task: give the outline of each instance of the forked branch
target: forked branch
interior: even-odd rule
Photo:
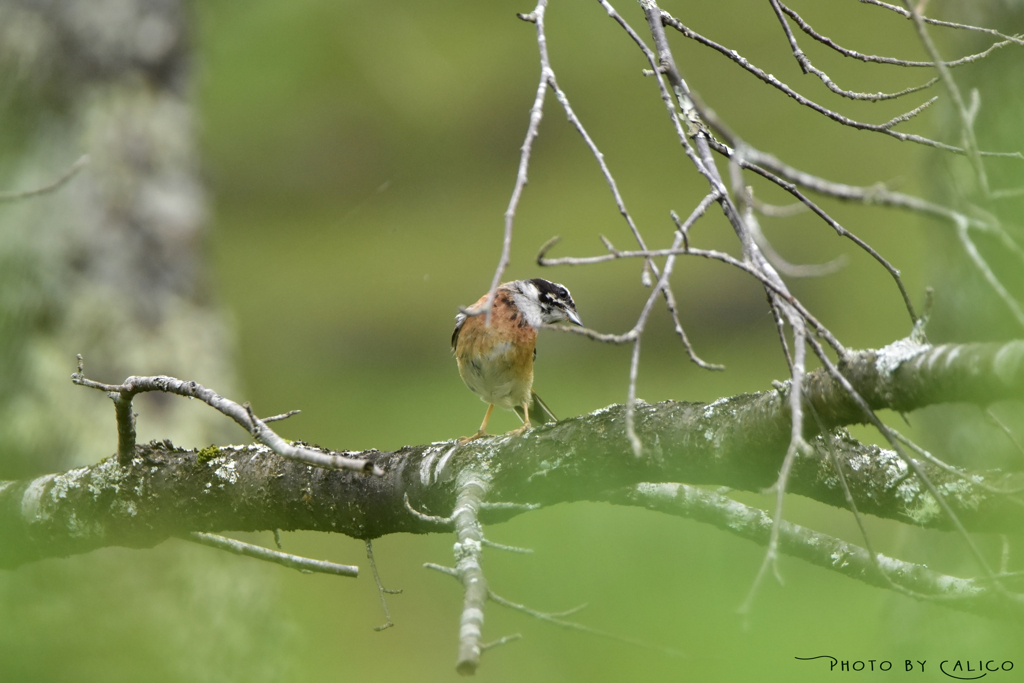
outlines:
[[[169,376],[129,377],[120,385],[105,384],[88,379],[84,376],[82,358],[79,354],[79,371],[72,374],[72,380],[75,384],[103,391],[114,401],[118,433],[118,459],[122,466],[128,465],[135,454],[135,414],[132,409],[132,400],[137,394],[147,392],[164,392],[190,398],[197,398],[231,418],[249,432],[255,440],[267,446],[284,458],[326,469],[340,469],[371,473],[378,476],[384,473],[371,462],[342,455],[328,454],[288,443],[267,426],[265,422],[257,418],[248,404],[240,405],[193,381],[183,381]]]

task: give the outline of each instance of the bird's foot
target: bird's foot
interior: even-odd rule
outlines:
[[[511,436],[521,436],[532,427],[530,423],[525,423],[520,427],[512,430],[506,433],[506,435]]]
[[[462,437],[458,439],[460,446],[476,440],[487,435],[482,429],[476,433],[470,436]]]

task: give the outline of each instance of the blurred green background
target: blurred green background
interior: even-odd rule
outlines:
[[[214,206],[208,256],[217,298],[234,323],[241,399],[265,415],[302,408],[279,432],[337,449],[389,449],[469,434],[478,426],[485,407],[462,385],[448,346],[455,312],[485,292],[500,252],[502,226],[539,73],[534,27],[514,17],[532,7],[506,2],[206,1],[192,5],[197,95],[204,168]],[[1019,630],[866,587],[785,557],[779,562],[786,584],[766,580],[748,617],[737,614],[761,562],[763,549],[695,523],[638,510],[582,503],[541,510],[487,530],[492,540],[534,548],[531,557],[487,551],[485,570],[496,593],[553,612],[589,602],[579,620],[593,627],[683,653],[676,656],[559,629],[489,605],[485,638],[522,632],[524,639],[484,655],[480,681],[821,680],[828,665],[792,659],[823,654],[851,660],[890,659],[897,676],[905,659],[927,660],[930,681],[940,659],[1012,659],[1023,654]],[[388,600],[396,628],[373,632],[383,620],[361,542],[333,535],[284,534],[285,550],[363,566],[358,581],[308,576],[172,541],[154,552],[195,559],[196,576],[178,568],[150,578],[131,571],[141,552],[118,549],[21,568],[51,599],[6,597],[6,610],[34,611],[40,633],[58,634],[67,647],[58,658],[6,618],[0,628],[3,680],[453,680],[461,592],[454,580],[422,569],[422,562],[451,563],[451,535],[385,537],[374,544],[384,584],[406,591]],[[546,15],[550,56],[560,84],[608,161],[634,219],[652,248],[671,244],[670,209],[685,216],[708,190],[681,151],[639,50],[595,2],[553,2]],[[569,286],[585,323],[604,332],[630,328],[647,296],[637,261],[543,270],[534,263],[538,247],[554,235],[563,237],[552,255],[598,255],[602,233],[621,249],[634,246],[594,160],[550,94],[517,219],[509,278],[545,277]],[[882,183],[927,197],[959,162],[889,138],[836,126],[740,71],[725,59],[671,34],[677,62],[688,82],[746,141],[810,172],[852,184]],[[644,340],[638,393],[644,400],[705,400],[764,389],[787,374],[772,319],[757,284],[720,264],[682,260],[673,281],[682,320],[698,354],[728,371],[704,372],[687,361],[665,311],[656,311]],[[761,220],[767,237],[791,262],[822,263],[845,253],[849,265],[831,277],[791,282],[793,291],[851,348],[882,346],[910,332],[902,300],[885,270],[813,217]],[[935,286],[940,341],[1000,336],[957,315],[951,303],[965,287],[934,266],[964,258],[949,247],[950,228],[913,215],[822,200],[821,205],[900,268],[917,307],[927,285]],[[815,100],[857,119],[880,123],[926,100],[928,93],[876,104],[839,101],[811,76],[802,77],[768,4],[737,1],[665,5],[692,28],[725,44]],[[540,337],[535,387],[559,417],[585,413],[626,398],[629,350],[547,332]],[[925,59],[910,24],[875,6],[831,2],[796,7],[821,32],[863,53]],[[972,572],[960,540],[869,518],[875,548],[946,571]],[[925,73],[843,60],[800,36],[804,51],[843,88],[894,91],[927,80]],[[1019,122],[1019,86],[991,83],[1007,101],[981,111],[990,147],[1019,149],[1020,133],[999,116]],[[859,543],[850,514],[790,498],[786,518]],[[907,430],[937,452],[967,457],[979,441],[927,427],[948,414],[932,410]],[[737,251],[731,227],[713,210],[690,233],[696,246]],[[949,138],[949,112],[937,106],[900,130]],[[992,173],[1003,185],[1022,184],[1019,168],[998,160]],[[230,617],[204,605],[204,590],[237,607]],[[936,31],[941,48],[960,55],[972,46]],[[70,562],[82,579],[74,590],[55,587]],[[762,200],[789,203],[777,189],[749,180]],[[617,7],[638,30],[645,24],[635,3]],[[770,497],[747,493],[736,498],[766,508]],[[494,432],[516,426],[511,414],[493,420]],[[1020,64],[1020,50],[996,56],[1002,65]],[[984,551],[997,558],[998,538],[980,538]],[[965,82],[982,78],[978,66],[956,72]],[[272,545],[270,533],[241,537]]]

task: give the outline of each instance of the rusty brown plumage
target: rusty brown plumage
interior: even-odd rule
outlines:
[[[496,291],[489,325],[485,315],[459,315],[452,337],[452,344],[461,377],[469,388],[490,406],[477,434],[462,440],[467,441],[483,436],[494,405],[516,411],[525,423],[518,433],[530,428],[530,415],[555,421],[554,415],[532,390],[536,349],[537,326],[546,322],[559,322],[565,320],[580,324],[570,295],[564,287],[542,280],[505,282]],[[468,309],[471,314],[480,311],[486,303],[486,294]]]

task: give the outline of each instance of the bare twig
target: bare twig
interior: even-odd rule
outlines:
[[[692,362],[705,369],[720,371],[725,369],[724,365],[708,363],[697,356],[679,320],[677,307],[671,286],[667,285],[662,290],[665,297],[667,306],[672,316],[675,330]],[[701,200],[684,222],[680,223],[679,219],[674,211],[670,211],[670,215],[678,230],[682,234],[684,246],[688,246],[688,237],[689,231],[695,222],[705,214],[710,205],[720,199],[717,191],[713,190]]]
[[[489,590],[488,597],[497,604],[521,612],[539,620],[567,629],[581,632],[644,648],[658,651],[673,656],[682,656],[679,651],[668,648],[659,647],[643,641],[614,634],[596,629],[574,622],[566,621],[563,617],[577,613],[587,606],[583,605],[561,613],[545,613],[507,599]]]
[[[743,604],[740,609],[740,613],[749,613],[760,584],[768,569],[772,569],[778,581],[783,583],[777,564],[785,494],[789,475],[796,457],[810,449],[803,438],[803,389],[806,353],[806,331],[803,320],[795,314],[783,308],[783,314],[788,320],[793,330],[793,354],[790,360],[791,375],[792,379],[788,396],[791,415],[791,435],[787,451],[776,482],[773,487],[776,495],[775,508],[770,536],[765,556]]]
[[[717,192],[712,192],[701,201],[685,222],[680,223],[674,213],[671,214],[677,225],[677,231],[672,247],[667,250],[644,252],[628,252],[631,254],[648,253],[654,256],[668,256],[664,270],[659,276],[658,284],[647,300],[646,304],[633,328],[627,332],[619,335],[602,334],[584,327],[573,327],[574,331],[595,340],[615,344],[634,343],[633,361],[631,367],[628,404],[635,402],[635,391],[639,354],[639,340],[657,295],[669,290],[669,281],[673,268],[675,255],[689,253],[685,250],[679,250],[679,245],[685,243],[689,229],[693,224],[719,196]],[[615,249],[607,239],[602,237],[605,244],[611,253],[606,257],[594,257],[590,260],[569,258],[555,259],[546,258],[546,251],[558,242],[558,238],[551,239],[543,246],[537,258],[540,265],[579,265],[583,263],[593,263],[616,258],[623,253]],[[692,360],[705,369],[720,370],[722,366],[707,363],[695,355],[681,326],[678,322],[678,318],[674,316],[677,331]],[[627,433],[633,434],[631,415],[627,415]],[[675,310],[674,298],[666,297],[671,309]],[[634,444],[635,451],[639,456],[639,444]],[[561,330],[563,326],[544,326]]]
[[[483,538],[481,541],[484,546],[491,547],[496,549],[519,554],[533,554],[534,551],[530,548],[526,548],[502,544]]]
[[[720,364],[705,361],[697,355],[687,335],[680,322],[678,312],[678,307],[671,286],[666,286],[663,290],[667,307],[672,317],[675,332],[679,337],[690,360],[696,365],[704,369],[714,371],[720,371],[725,370],[725,366]]]
[[[997,200],[1009,199],[1024,196],[1024,188],[1012,188],[1014,189],[997,190],[991,192],[990,199]]]
[[[833,439],[826,437],[824,440],[834,469],[842,487],[845,500],[857,524],[870,559],[879,575],[890,589],[920,600],[932,599],[935,595],[919,593],[895,581],[882,562],[883,557],[874,550],[865,523],[850,489],[841,461],[836,451]],[[824,424],[813,405],[809,401],[809,409],[816,422],[820,432],[827,435]],[[908,467],[906,471],[908,477],[910,471]]]
[[[712,139],[710,143],[714,149],[742,167],[751,170],[788,191],[796,184],[824,195],[864,204],[896,207],[940,218],[947,221],[961,231],[961,238],[972,261],[996,293],[1013,310],[1016,302],[994,275],[976,249],[965,229],[975,229],[994,236],[1013,253],[1024,259],[1024,253],[1006,232],[994,217],[963,214],[953,209],[906,194],[890,191],[881,184],[870,187],[858,187],[826,180],[799,170],[780,161],[773,156],[744,145],[742,158],[739,158],[736,151]],[[727,127],[709,114],[713,126],[719,131],[728,131]],[[909,302],[909,297],[901,286],[904,302]],[[895,279],[899,272],[888,266]],[[780,177],[790,182],[781,182]]]
[[[449,517],[432,516],[421,512],[412,507],[409,499],[408,492],[404,492],[404,504],[407,510],[414,516],[422,521],[434,523],[442,525],[450,525],[454,523],[453,518]]]
[[[791,375],[793,371],[793,360],[786,337],[785,327],[785,323],[781,314],[777,306],[769,306],[772,313],[781,346],[787,363],[787,367]],[[772,383],[775,389],[780,392],[788,391],[787,385],[774,379]]]
[[[490,326],[492,306],[498,286],[509,263],[515,213],[527,181],[529,161],[533,143],[539,133],[539,127],[543,114],[543,106],[550,75],[546,43],[543,27],[547,0],[539,0],[535,10],[528,15],[530,21],[535,24],[541,53],[541,72],[533,105],[530,111],[529,125],[521,151],[520,161],[513,191],[504,218],[504,235],[501,253],[484,306],[471,312],[463,308],[459,309],[466,314],[486,314],[486,324]]]
[[[1016,600],[1009,601],[978,579],[966,579],[938,573],[921,564],[916,564],[878,554],[873,562],[871,551],[831,536],[783,520],[779,528],[780,551],[821,567],[881,588],[890,588],[890,580],[902,587],[913,597],[940,600],[945,607],[992,616],[1012,615],[1017,621],[1024,620],[1024,603]],[[675,483],[648,483],[629,488],[615,494],[610,500],[615,503],[641,506],[711,524],[720,529],[763,545],[768,544],[774,524],[767,513],[708,490]]]
[[[395,590],[385,588],[382,583],[376,566],[372,548],[372,541],[366,538],[365,543],[367,555],[379,595],[382,608],[385,616],[386,622],[382,625],[374,627],[374,631],[382,631],[394,626],[392,619],[387,606],[385,594],[400,594],[404,591],[400,589]]]
[[[826,196],[867,205],[890,206],[940,218],[954,223],[962,219],[972,228],[993,232],[997,226],[992,221],[966,215],[948,207],[913,196],[890,190],[880,183],[869,187],[856,186],[824,179],[786,164],[775,157],[743,143],[742,157],[735,150],[712,139],[708,142],[718,152],[727,158],[734,159],[742,168],[750,170],[773,182],[776,175],[792,183]],[[728,131],[727,127],[713,115],[708,114],[709,122],[717,132]],[[741,142],[730,134],[727,139],[734,145]]]
[[[587,608],[586,603],[562,612],[552,613],[542,612],[504,598],[488,588],[487,593],[487,598],[504,607],[521,612],[539,620],[567,629],[581,632],[644,648],[656,650],[670,655],[677,656],[682,655],[679,651],[655,646],[643,641],[621,636],[592,628],[576,622],[566,621],[565,617],[571,616]],[[425,568],[431,569],[458,579],[459,575],[458,570],[433,563],[423,563]],[[481,646],[481,651],[487,648]]]
[[[485,651],[522,639],[522,634],[516,633],[505,636],[495,641],[481,645],[481,651]]]
[[[569,630],[573,630],[647,649],[652,649],[673,656],[682,656],[681,652],[668,648],[659,647],[643,641],[622,636],[589,627],[578,623],[565,620],[565,617],[578,613],[587,607],[586,603],[562,612],[552,613],[542,612],[504,598],[488,588],[487,593],[488,599],[504,607],[518,611],[537,619]],[[423,563],[425,568],[431,569],[455,578],[459,579],[459,572],[455,569],[432,563]],[[480,646],[481,651],[488,649],[490,644]],[[501,645],[504,638],[494,643]],[[515,639],[517,636],[507,636],[506,638]]]
[[[453,577],[458,579],[458,571],[453,568],[428,562],[423,564],[424,568],[430,569]]]
[[[184,538],[190,541],[236,554],[274,563],[306,573],[322,573],[343,576],[358,577],[358,567],[338,564],[326,561],[312,559],[272,550],[226,537],[202,532],[193,532]]]
[[[538,42],[543,73],[548,73],[548,83],[565,111],[568,119],[580,135],[596,160],[613,196],[616,206],[641,249],[647,248],[644,240],[636,224],[625,205],[624,200],[603,155],[572,108],[567,96],[557,83],[556,77],[548,59],[543,24],[543,11],[538,16],[536,12],[531,15],[531,20],[537,24]],[[670,288],[666,286],[660,290],[665,298],[676,329],[692,361],[701,367],[708,369],[720,369],[700,359],[693,350],[679,320],[675,300]],[[656,277],[660,277],[657,266],[650,260],[646,260],[642,270],[645,285],[649,285],[649,272],[653,272]],[[702,202],[702,208],[694,213],[694,220],[705,212],[707,205]],[[542,257],[538,256],[538,264],[544,265]],[[541,255],[546,250],[542,248]]]
[[[766,237],[754,212],[756,206],[751,187],[747,186],[738,196],[745,207],[743,213],[745,223],[750,231],[755,242],[766,258],[777,271],[789,277],[800,278],[820,277],[835,273],[847,264],[847,260],[844,254],[826,263],[815,265],[798,265],[790,263],[779,254]],[[807,204],[792,205],[807,211]]]
[[[482,501],[480,508],[482,510],[534,510],[542,508],[541,504],[528,504],[508,502],[494,502]]]
[[[606,162],[603,154],[589,135],[571,107],[568,98],[556,83],[554,72],[551,70],[549,82],[558,100],[562,105],[570,122],[581,136],[596,160],[613,196],[615,204],[641,249],[646,249],[645,243],[632,217],[626,207],[615,180]],[[653,264],[649,261],[645,263],[645,268],[654,268]]]
[[[292,410],[285,413],[261,419],[266,423],[284,420],[290,417],[301,413],[301,410]]]
[[[719,52],[759,79],[784,93],[795,101],[836,122],[855,129],[871,131],[888,135],[902,141],[912,142],[940,149],[957,154],[965,154],[965,149],[917,135],[897,132],[890,128],[915,116],[928,106],[934,102],[934,98],[914,109],[887,122],[880,124],[871,124],[850,119],[801,95],[772,75],[753,65],[734,50],[729,49],[691,30],[670,14],[662,11],[662,17],[665,24],[674,28],[685,36]]]
[[[825,326],[820,323],[802,304],[783,288],[773,282],[753,266],[721,251],[690,248],[691,249],[671,249],[640,251],[617,251],[606,255],[580,258],[566,257],[549,260],[553,263],[568,265],[580,265],[603,262],[623,258],[644,258],[675,255],[690,255],[723,262],[740,269],[755,277],[767,288],[781,297],[798,311],[804,319],[814,327],[817,334],[827,341],[841,357],[846,355],[846,349]],[[611,335],[599,333],[587,328],[560,326],[544,326],[565,333],[581,335],[599,341],[619,344],[631,342],[635,338],[632,331],[619,335]]]
[[[50,184],[37,188],[22,191],[0,192],[0,202],[11,202],[45,194],[52,192],[60,188],[70,180],[89,163],[90,159],[88,153],[77,159],[63,174]]]
[[[1024,448],[1013,433],[1005,423],[996,416],[991,407],[986,410],[986,415],[1003,431],[1014,446],[1020,455],[1024,455]]]
[[[934,78],[922,85],[907,88],[895,93],[863,93],[845,90],[840,88],[829,78],[825,72],[815,67],[807,56],[800,48],[786,20],[784,14],[796,15],[790,9],[777,0],[769,0],[778,18],[791,47],[793,54],[804,73],[809,73],[818,77],[826,86],[831,91],[844,97],[855,100],[879,101],[893,99],[925,89],[937,82],[939,78]],[[799,17],[795,16],[798,23],[805,31],[811,29]],[[841,53],[846,54],[841,47],[835,46]]]
[[[936,63],[929,61],[915,61],[863,54],[840,46],[828,38],[818,33],[792,9],[780,2],[781,10],[793,19],[803,31],[816,40],[843,55],[860,61],[887,64],[905,67],[934,67]],[[1003,47],[1013,44],[1024,45],[1024,41],[1017,37],[1005,36],[997,31],[962,25],[956,25],[925,18],[925,22],[934,24],[952,26],[963,29],[982,31],[1005,39],[1000,42],[994,44],[982,52],[964,57],[953,61],[943,62],[944,66],[951,68],[974,62],[983,59],[993,52]],[[894,6],[888,6],[900,12],[905,12]],[[865,2],[870,0],[860,0]]]
[[[958,23],[938,20],[926,17],[923,17],[923,21],[929,24],[951,28],[985,33],[1000,38],[1013,42],[1017,44],[1024,45],[1024,40],[1019,36],[1009,36],[993,29]],[[880,0],[858,0],[863,3],[875,5],[881,7],[902,15],[906,18],[911,18],[911,13],[907,10],[894,5],[883,2]]]
[[[915,7],[908,0],[904,0],[904,4],[910,13],[920,39],[939,73],[941,79],[955,106],[961,122],[961,133],[966,154],[970,160],[984,197],[989,197],[990,190],[986,172],[974,131],[974,121],[978,107],[972,107],[973,113],[969,111],[957,86],[948,68],[943,61],[926,28],[925,23]]]
[[[970,483],[971,485],[996,494],[1007,495],[1018,493],[1024,491],[1024,487],[1005,489],[996,487],[989,484],[981,477],[977,475],[968,475],[938,458],[896,430],[890,427],[894,436],[902,443],[929,462],[962,480]]]
[[[454,546],[457,575],[464,588],[464,598],[459,631],[459,650],[456,670],[463,675],[473,674],[477,669],[482,651],[481,635],[484,618],[483,610],[488,594],[488,587],[481,565],[483,533],[478,518],[479,506],[490,485],[487,478],[471,470],[464,470],[459,476],[457,486],[458,494],[455,508],[452,514],[458,539]]]
[[[752,186],[747,186],[744,198],[751,206],[754,210],[763,215],[775,218],[786,218],[801,214],[808,211],[808,207],[801,202],[797,202],[784,206],[771,205],[761,201],[755,194]]]
[[[807,197],[793,184],[765,172],[761,174],[766,177],[779,186],[789,192],[833,229],[839,235],[853,242],[885,268],[893,279],[903,299],[912,323],[917,322],[917,316],[909,294],[902,280],[900,272],[885,258],[866,242],[840,224],[814,202]]]
[[[1024,313],[1019,302],[1006,288],[994,273],[978,250],[970,236],[966,222],[957,222],[957,235],[966,253],[991,287],[1005,304],[1020,325],[1024,328]]]
[[[82,356],[78,355],[78,372],[72,374],[72,383],[106,392],[114,400],[119,434],[118,457],[122,465],[127,465],[134,456],[135,439],[134,416],[131,403],[136,394],[148,392],[163,392],[201,400],[234,420],[251,434],[255,440],[267,446],[282,457],[327,469],[342,469],[383,475],[383,471],[371,461],[355,459],[321,452],[288,443],[284,440],[253,414],[248,404],[240,405],[193,381],[184,381],[169,376],[129,377],[120,385],[103,384],[84,377]]]

